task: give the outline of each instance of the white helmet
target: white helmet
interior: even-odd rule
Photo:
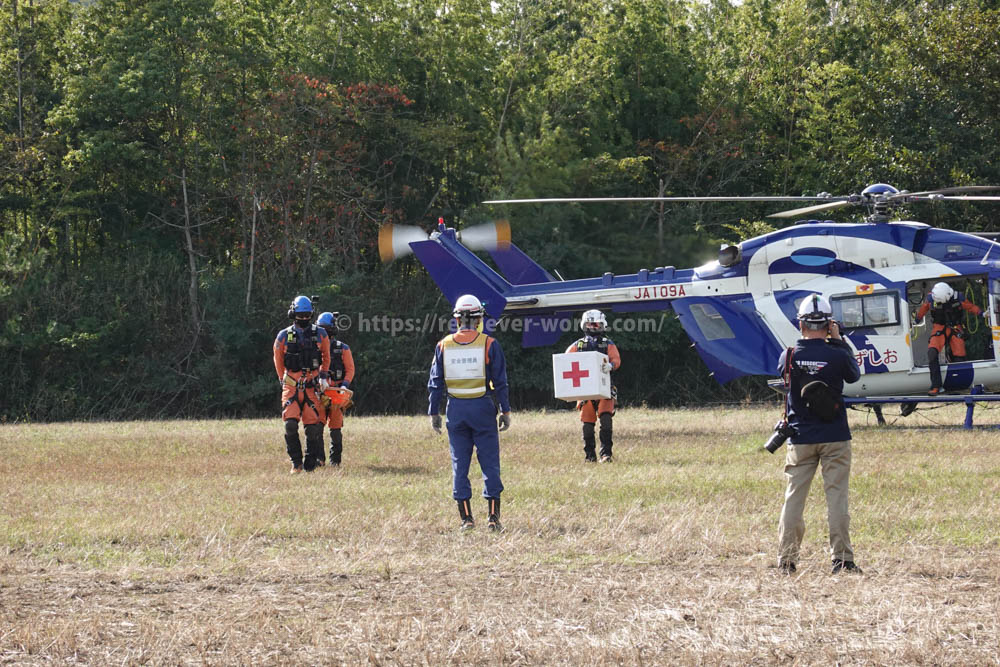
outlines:
[[[457,300],[452,314],[462,322],[477,318],[482,318],[485,313],[484,308],[480,300],[475,295],[467,294],[462,296]]]
[[[805,324],[808,328],[817,330],[826,327],[832,316],[832,309],[827,299],[818,294],[814,294],[803,299],[798,310],[798,318],[800,322]]]
[[[581,320],[581,329],[586,332],[591,333],[597,333],[604,332],[607,327],[607,321],[605,316],[600,310],[592,309],[583,313]]]
[[[939,282],[932,287],[931,294],[932,300],[937,304],[943,304],[950,300],[954,296],[955,292],[951,286],[943,282]]]

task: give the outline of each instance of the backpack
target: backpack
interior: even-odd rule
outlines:
[[[833,422],[838,413],[840,408],[840,399],[827,384],[820,380],[815,380],[803,386],[801,390],[801,396],[804,400],[810,412],[824,422]]]
[[[803,385],[800,391],[800,396],[805,402],[810,413],[824,422],[833,422],[838,413],[841,405],[840,397],[824,382],[820,380],[813,380]],[[788,384],[790,388],[792,375],[802,380],[806,375],[802,370],[792,363],[794,348],[788,347],[786,354],[786,371]]]

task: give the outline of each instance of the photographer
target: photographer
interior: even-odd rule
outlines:
[[[780,357],[778,367],[786,382],[786,416],[790,438],[784,470],[787,486],[779,526],[779,567],[786,573],[794,573],[805,528],[803,517],[804,506],[817,466],[821,466],[827,503],[830,542],[834,574],[843,570],[858,573],[862,572],[855,564],[849,534],[848,489],[851,460],[851,436],[842,395],[844,384],[857,381],[861,375],[852,349],[841,337],[839,325],[832,318],[832,310],[827,300],[819,295],[805,297],[799,308],[798,315],[801,337],[793,348],[788,348]]]

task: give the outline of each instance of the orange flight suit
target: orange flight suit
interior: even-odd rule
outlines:
[[[315,340],[321,356],[319,368],[293,371],[286,368],[286,355],[289,345],[289,336],[302,337],[305,332],[295,324],[279,332],[273,346],[274,365],[279,381],[283,382],[282,397],[282,418],[300,420],[304,426],[325,422],[326,414],[317,391],[317,383],[322,371],[325,376],[330,364],[330,343],[329,336],[323,328],[311,325],[315,332]]]
[[[614,395],[609,399],[602,399],[598,401],[578,401],[577,408],[581,414],[581,421],[587,423],[596,423],[600,414],[615,412],[615,402]],[[612,370],[617,370],[621,364],[621,358],[618,348],[611,340],[606,338],[607,344],[607,354]],[[572,344],[567,348],[566,353],[595,350],[600,351],[596,346],[588,346],[586,337],[580,339]]]

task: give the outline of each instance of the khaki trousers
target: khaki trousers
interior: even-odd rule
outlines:
[[[833,560],[854,561],[854,556],[849,535],[848,489],[851,463],[851,441],[799,445],[788,445],[784,472],[787,482],[784,504],[779,523],[779,562],[797,563],[799,556],[799,550],[805,531],[803,515],[806,500],[817,466],[821,466],[827,505],[831,554]]]

